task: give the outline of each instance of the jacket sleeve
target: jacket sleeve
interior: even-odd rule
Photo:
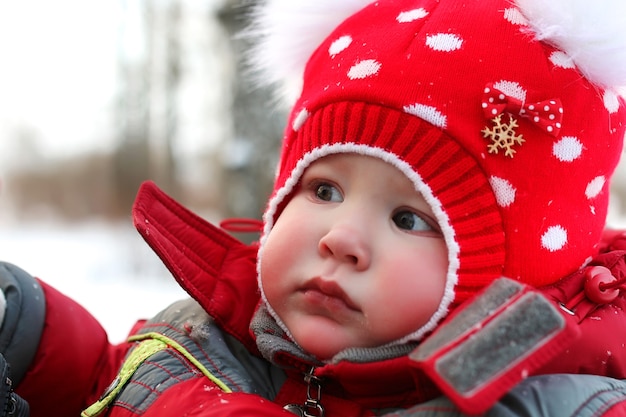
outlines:
[[[0,334],[0,346],[11,367],[12,376],[16,382],[16,392],[30,404],[30,417],[47,416],[52,409],[58,417],[79,415],[84,406],[113,378],[126,349],[125,344],[114,346],[110,345],[104,330],[94,317],[78,304],[50,286],[11,264],[0,263],[0,284],[7,300],[5,319]]]

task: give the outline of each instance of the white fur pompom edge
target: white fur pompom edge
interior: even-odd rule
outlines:
[[[528,21],[537,39],[548,43],[560,49],[568,55],[587,79],[594,84],[604,88],[616,89],[621,86],[626,86],[626,0],[514,0],[517,6]]]
[[[293,104],[301,92],[303,72],[309,57],[324,39],[345,19],[369,4],[373,0],[265,0],[253,9],[251,18],[252,24],[243,34],[253,43],[247,58],[248,65],[257,73],[251,76],[261,85],[272,85],[278,88],[278,97],[288,105]]]

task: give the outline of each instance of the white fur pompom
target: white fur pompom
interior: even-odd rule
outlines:
[[[266,0],[256,7],[252,16],[252,26],[244,33],[254,43],[249,56],[249,64],[258,72],[255,76],[261,84],[275,85],[279,88],[278,95],[289,104],[294,103],[301,91],[302,76],[306,62],[318,45],[344,20],[374,0]]]
[[[551,44],[566,53],[590,82],[603,88],[615,88],[626,85],[626,0],[514,0],[517,6],[526,18],[537,39]]]

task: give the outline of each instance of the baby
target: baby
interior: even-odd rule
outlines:
[[[0,341],[8,347],[1,352],[20,369],[18,393],[30,402],[32,415],[64,415],[105,416],[284,416],[289,411],[302,416],[459,416],[461,412],[408,356],[478,293],[502,276],[540,292],[569,311],[582,336],[554,360],[494,403],[482,404],[491,416],[530,415],[571,415],[584,405],[611,417],[626,413],[626,354],[624,350],[626,253],[618,248],[619,234],[610,242],[603,240],[611,176],[620,157],[626,125],[626,107],[614,88],[626,83],[625,6],[621,0],[591,6],[573,0],[462,0],[296,1],[270,2],[257,17],[261,23],[278,15],[286,31],[273,24],[260,62],[273,55],[280,79],[292,65],[283,52],[307,57],[285,132],[275,185],[264,216],[260,243],[248,247],[186,210],[149,182],[142,186],[133,210],[136,227],[192,298],[174,304],[148,321],[139,321],[126,343],[110,346],[100,326],[81,308],[46,284],[11,266],[1,275],[8,306]],[[37,341],[37,350],[27,357],[18,355],[26,335]],[[27,320],[31,305],[45,306],[45,317]],[[11,295],[28,290],[37,295],[11,303]],[[309,50],[301,40],[313,40]]]

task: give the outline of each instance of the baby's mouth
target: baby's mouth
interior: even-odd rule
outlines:
[[[326,304],[337,305],[338,307],[345,306],[348,310],[361,311],[358,306],[345,292],[336,282],[322,279],[319,276],[310,280],[301,288],[301,292],[310,297],[318,300]]]

